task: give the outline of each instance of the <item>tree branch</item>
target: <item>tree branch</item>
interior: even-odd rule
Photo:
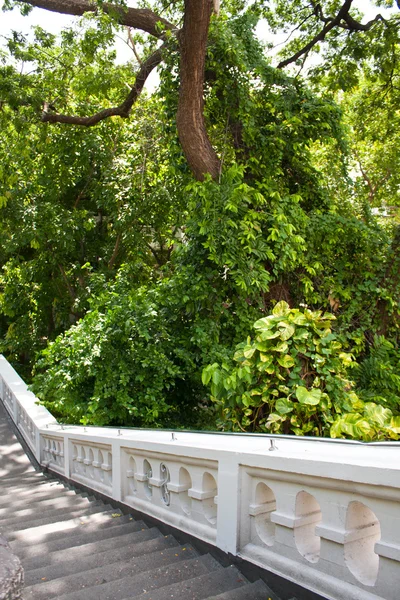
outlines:
[[[302,48],[292,56],[280,62],[277,67],[281,69],[290,64],[296,61],[302,56],[307,53],[319,42],[324,41],[324,40],[329,32],[336,27],[341,27],[351,31],[368,31],[376,22],[381,20],[386,21],[379,13],[376,17],[365,24],[360,23],[353,18],[349,13],[353,0],[345,0],[336,16],[332,19],[324,17],[319,3],[314,6],[314,12],[319,19],[323,21],[325,25],[319,33]]]
[[[132,107],[142,91],[147,78],[151,72],[162,60],[162,52],[167,44],[164,44],[158,49],[143,62],[136,76],[136,80],[124,102],[118,106],[101,110],[93,115],[88,117],[83,117],[70,115],[66,115],[49,112],[45,105],[42,115],[42,121],[44,122],[72,124],[89,127],[95,125],[103,120],[113,116],[119,116],[123,118],[128,118]]]
[[[122,25],[139,29],[148,33],[155,37],[159,38],[163,36],[163,32],[158,24],[162,25],[164,29],[173,30],[175,26],[149,9],[140,9],[115,5],[111,3],[105,3],[101,6],[105,12],[114,14],[118,16],[118,22]],[[97,12],[96,4],[86,0],[20,0],[22,3],[54,12],[76,16],[81,16],[87,12]]]
[[[369,31],[374,24],[379,21],[387,22],[381,14],[376,15],[374,19],[370,20],[367,24],[363,24],[357,21],[348,13],[343,19],[344,23],[338,25],[350,31],[359,31],[364,32]]]
[[[58,264],[59,269],[61,273],[63,279],[67,287],[69,295],[74,302],[76,298],[76,293],[74,289],[70,283],[63,267],[61,264]]]
[[[136,47],[132,36],[131,31],[129,27],[127,27],[128,45],[129,47],[129,44],[137,60],[139,65],[142,65],[142,61],[136,49]]]
[[[110,269],[113,267],[119,252],[122,237],[122,233],[118,233],[112,255],[108,263],[108,268]]]

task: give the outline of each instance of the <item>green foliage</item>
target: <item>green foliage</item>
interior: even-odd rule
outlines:
[[[38,366],[51,366],[35,377],[34,391],[56,415],[69,422],[93,423],[99,425],[127,423],[143,426],[156,426],[170,408],[165,399],[165,394],[182,371],[172,358],[179,352],[166,327],[165,316],[148,296],[146,290],[139,290],[134,298],[111,293],[100,306],[90,310],[82,321],[49,346]]]
[[[365,403],[355,393],[352,382],[348,378],[348,369],[353,363],[352,355],[345,352],[331,328],[332,315],[310,310],[290,309],[286,302],[280,301],[274,308],[271,315],[258,320],[254,325],[258,335],[238,345],[233,358],[235,364],[227,363],[209,365],[203,370],[202,379],[205,385],[210,384],[212,400],[218,405],[220,417],[219,424],[222,429],[249,431],[270,431],[277,433],[339,437],[347,437],[366,440],[392,438],[397,440],[400,433],[400,417],[395,417],[391,410],[370,402]]]
[[[344,352],[330,326],[334,316],[317,311],[290,309],[286,302],[281,301],[274,307],[272,314],[257,321],[254,325],[258,335],[238,345],[234,357],[235,366],[228,364],[207,366],[203,373],[203,383],[211,383],[212,398],[220,406],[221,416],[220,424],[223,428],[284,433],[327,435],[336,415],[350,408],[354,395],[350,390],[350,384],[346,377],[346,366],[352,362],[352,356]]]
[[[151,97],[141,96],[128,120],[109,120],[89,129],[38,123],[42,109],[83,116],[121,103],[132,80],[132,64],[115,65],[115,15],[105,15],[98,0],[98,14],[85,16],[76,29],[63,30],[60,40],[37,27],[31,37],[12,33],[0,58],[0,232],[2,236],[0,290],[0,348],[20,368],[35,365],[34,390],[54,414],[64,421],[110,425],[215,427],[217,409],[221,428],[372,439],[396,438],[399,432],[398,346],[400,318],[400,234],[393,216],[382,222],[371,210],[398,204],[397,20],[377,21],[360,36],[338,27],[326,36],[322,59],[308,76],[313,86],[272,67],[254,31],[263,15],[273,30],[297,28],[283,52],[287,57],[321,30],[318,9],[304,0],[250,3],[228,0],[212,19],[206,60],[204,112],[210,140],[223,162],[219,181],[194,182],[180,147],[175,120],[179,90],[179,50],[177,40],[169,33],[160,71],[161,86]],[[165,17],[179,24],[185,3],[159,0],[155,4]],[[318,5],[327,19],[335,18],[340,2],[325,0]],[[156,42],[133,33],[139,53],[153,50]],[[240,344],[256,321],[256,336]],[[330,90],[347,89],[334,103]],[[368,350],[375,333],[385,334]],[[211,384],[213,404],[205,386]]]
[[[400,376],[399,372],[400,360],[400,351],[387,339],[383,336],[375,336],[369,353],[365,358],[355,365],[352,371],[352,376],[357,386],[359,396],[366,402],[374,402],[383,407],[390,408],[396,415],[400,414]]]

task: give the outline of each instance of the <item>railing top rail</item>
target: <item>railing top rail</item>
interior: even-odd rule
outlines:
[[[48,425],[58,427],[64,430],[85,430],[86,433],[102,431],[106,434],[119,431],[130,432],[158,433],[162,432],[172,434],[193,434],[217,436],[232,436],[240,438],[258,438],[266,440],[270,439],[279,440],[285,440],[304,442],[316,442],[340,444],[358,446],[383,446],[400,448],[400,441],[391,440],[367,442],[369,441],[344,439],[340,438],[330,438],[315,436],[298,436],[292,435],[252,432],[239,432],[191,429],[161,428],[152,428],[120,426],[81,425],[57,421],[57,422]]]

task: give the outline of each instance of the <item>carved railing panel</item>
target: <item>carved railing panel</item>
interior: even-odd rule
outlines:
[[[6,407],[11,414],[13,414],[15,405],[15,398],[13,393],[3,378],[1,378],[1,382],[3,393],[3,401]]]
[[[112,497],[112,454],[111,445],[99,443],[97,444],[75,439],[70,439],[70,459],[71,479],[75,480],[85,485],[108,495]]]
[[[64,440],[62,437],[46,435],[42,435],[42,440],[41,463],[45,468],[49,468],[61,474],[65,474],[64,447]]]
[[[202,539],[215,542],[217,522],[218,466],[216,461],[200,460],[188,457],[151,452],[136,451],[129,448],[122,448],[122,485],[123,493],[122,498],[125,503],[139,510],[146,512],[164,520],[172,525],[184,524],[183,528],[191,532],[195,530]]]
[[[17,415],[17,423],[18,427],[23,434],[25,440],[33,451],[36,452],[36,436],[37,428],[32,418],[30,418],[26,410],[18,402]]]

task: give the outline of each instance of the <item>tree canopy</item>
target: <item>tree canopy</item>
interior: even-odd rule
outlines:
[[[28,12],[33,6],[78,17],[76,26],[64,29],[58,38],[38,26],[30,37],[11,31],[1,57],[0,103],[1,111],[0,227],[2,232],[0,318],[3,351],[33,379],[33,390],[61,419],[102,424],[209,427],[368,439],[395,438],[400,434],[400,381],[397,375],[400,306],[398,141],[399,5],[389,1],[375,1],[376,13],[366,20],[351,0],[264,2],[193,0],[171,3],[161,0],[132,7],[129,3],[80,0],[7,1],[4,8]],[[125,65],[115,61],[115,35],[124,35],[133,57]],[[273,37],[279,32],[286,40],[278,52],[256,36],[260,21]],[[145,80],[157,67],[160,84],[152,94],[145,92]]]

